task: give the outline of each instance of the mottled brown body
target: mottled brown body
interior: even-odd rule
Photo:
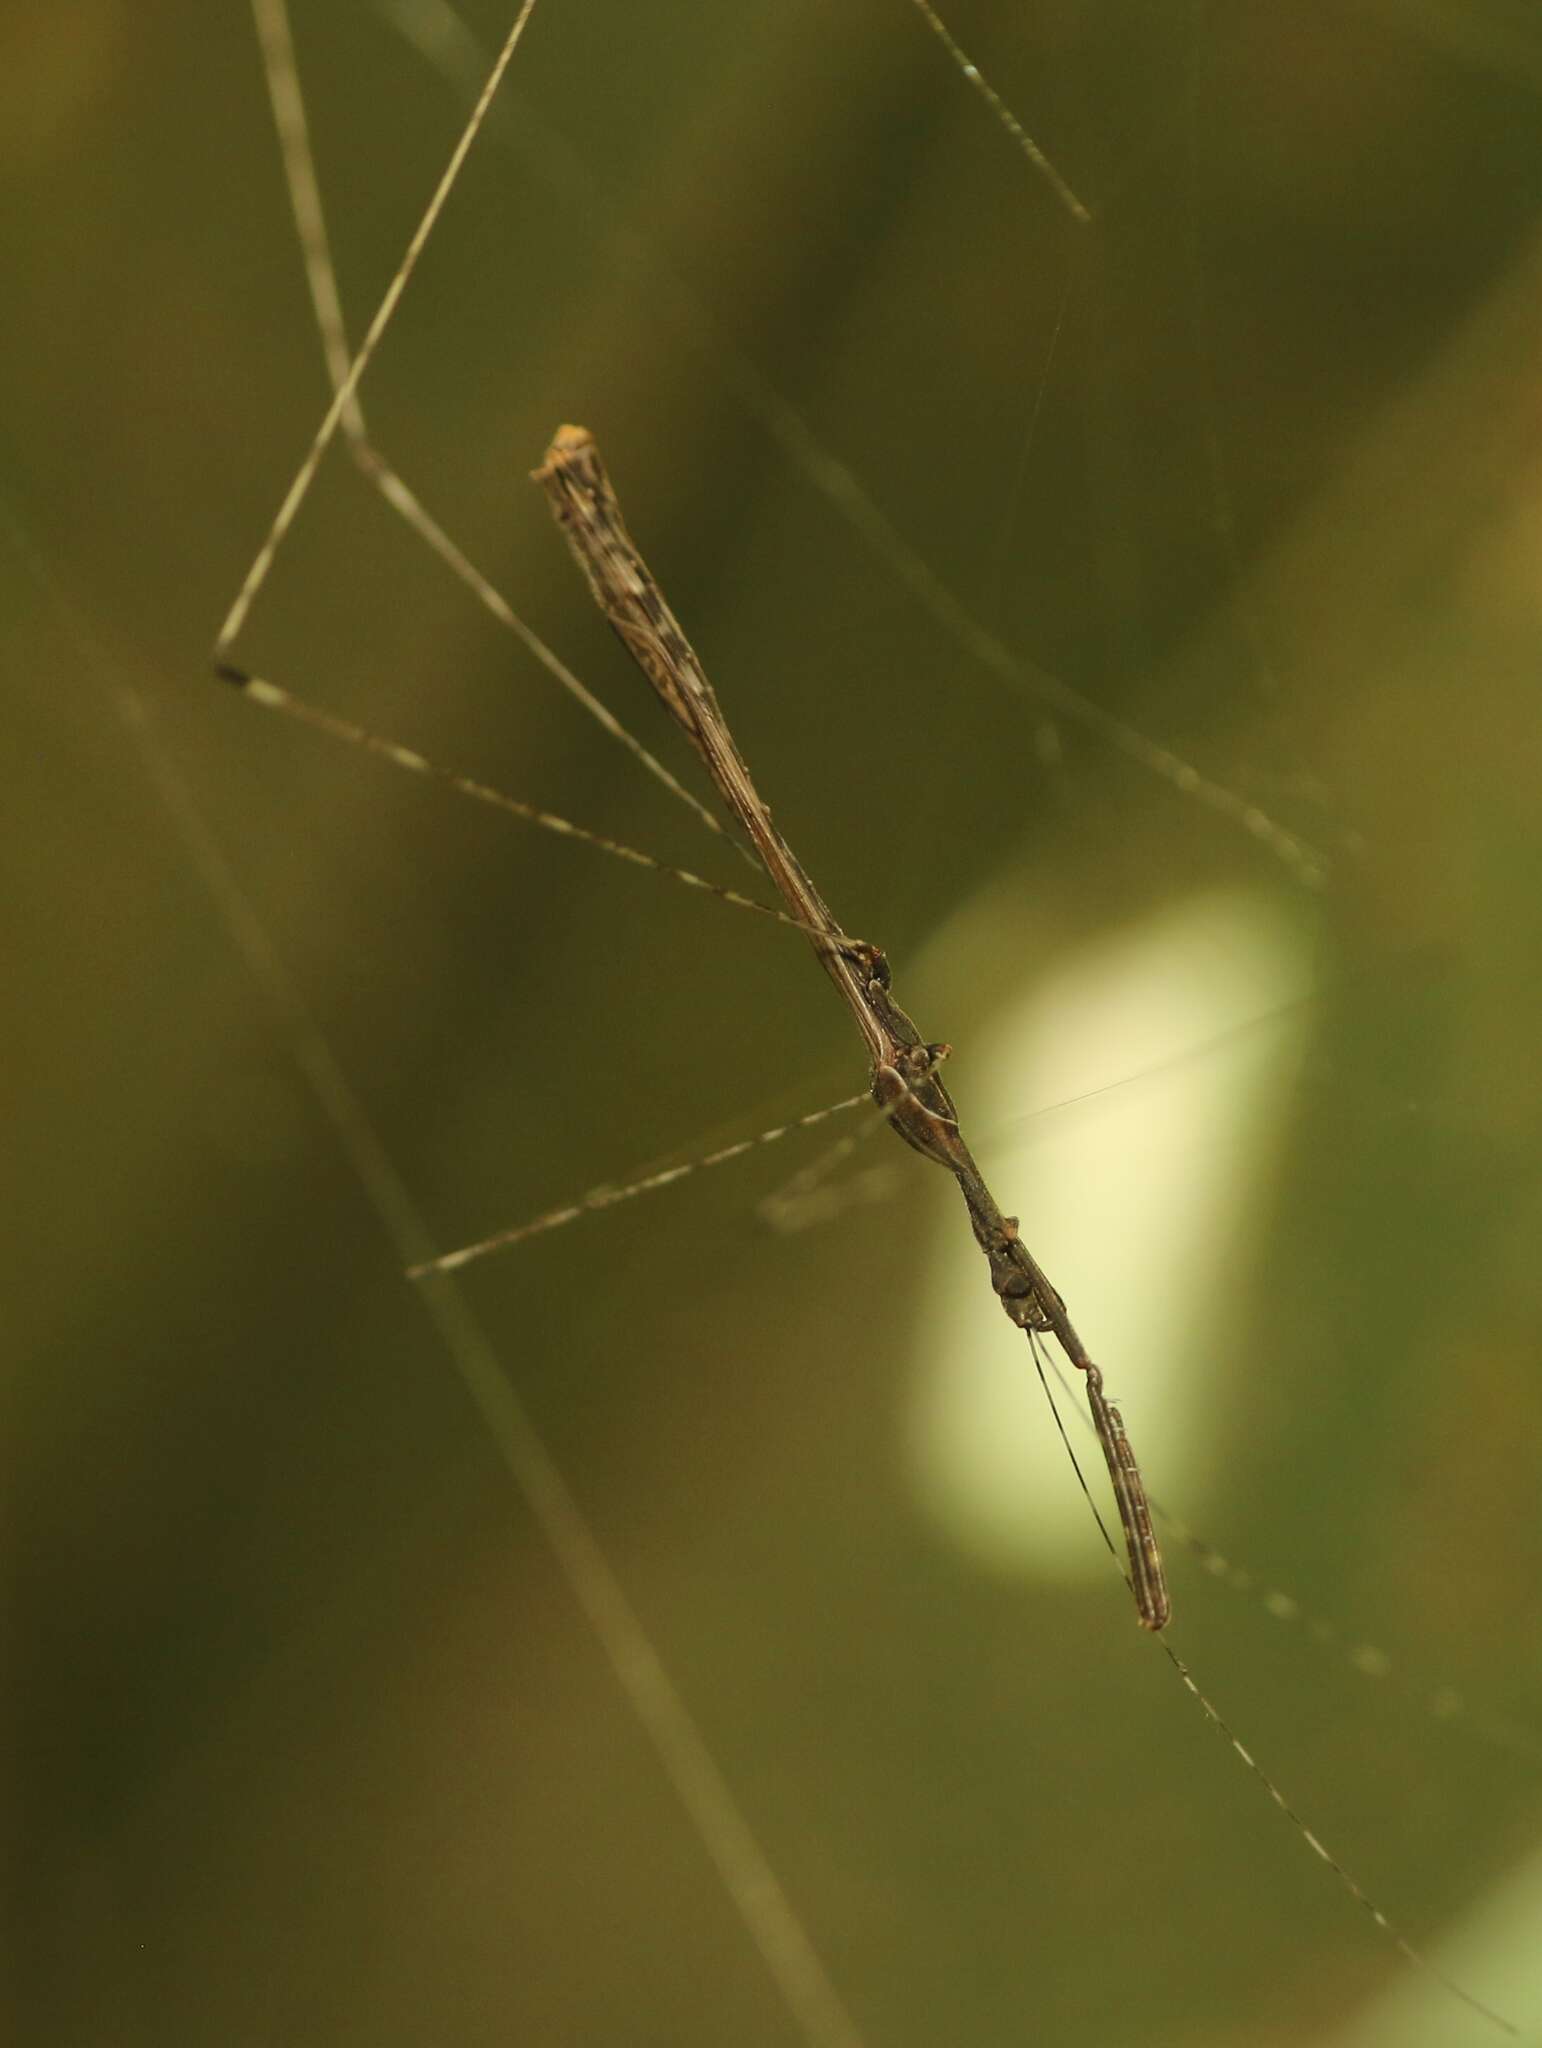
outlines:
[[[855,1020],[869,1052],[873,1098],[904,1141],[953,1175],[966,1203],[975,1237],[988,1262],[993,1287],[1012,1323],[1029,1333],[1053,1333],[1071,1362],[1086,1376],[1089,1405],[1118,1506],[1139,1618],[1148,1629],[1161,1629],[1171,1613],[1162,1565],[1140,1474],[1117,1408],[1103,1393],[1102,1376],[1068,1317],[1063,1301],[1019,1238],[1017,1219],[1002,1214],[961,1133],[955,1104],[936,1070],[950,1048],[928,1044],[892,994],[887,959],[880,949],[846,934],[775,826],[729,729],[701,664],[631,537],[593,439],[585,428],[559,427],[535,478],[546,488],[553,510],[600,609],[689,739]]]

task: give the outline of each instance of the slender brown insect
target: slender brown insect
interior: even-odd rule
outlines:
[[[638,1726],[650,1740],[693,1830],[783,1995],[803,2040],[849,2048],[860,2036],[743,1813],[591,1528],[521,1406],[519,1388],[498,1367],[493,1348],[453,1286],[425,1289],[424,1302],[486,1428],[602,1647]],[[477,104],[401,267],[356,354],[342,326],[282,0],[256,0],[284,159],[336,396],[220,636],[218,669],[249,701],[280,711],[421,777],[633,864],[673,872],[632,848],[503,795],[471,777],[445,772],[414,750],[292,696],[277,684],[251,677],[233,663],[232,644],[315,473],[322,450],[338,429],[364,476],[417,537],[617,737],[621,736],[434,521],[403,480],[367,438],[357,390],[532,10],[523,0],[498,60],[465,60],[478,75],[469,92]],[[1326,860],[1252,804],[1064,684],[1032,668],[965,609],[926,558],[914,551],[835,452],[817,442],[809,425],[747,360],[640,236],[630,237],[687,330],[808,488],[819,493],[871,548],[917,609],[1000,685],[1029,694],[1283,862],[1298,883],[1319,886]],[[427,1230],[348,1085],[239,900],[222,911],[271,1002],[301,1073],[336,1129],[360,1185],[399,1255],[418,1272],[451,1271],[496,1248],[738,1155],[778,1131],[654,1172],[627,1186],[596,1188],[564,1207],[461,1252],[428,1260]],[[871,1050],[875,1007],[880,1029],[888,1030],[896,1057],[885,1063],[874,1054],[869,1122],[895,1120],[911,1145],[938,1159],[957,1177],[964,1156],[950,1101],[927,1084],[942,1048],[920,1049],[897,1029],[895,1005],[870,986],[854,1014]],[[1177,1676],[1299,1837],[1406,1958],[1508,2033],[1516,2031],[1409,1945],[1222,1719],[1164,1637],[1158,1639]],[[1093,1413],[1129,1532],[1133,1575],[1140,1580],[1136,1536],[1149,1543],[1145,1498],[1120,1416],[1104,1396],[1096,1369],[1072,1352],[1087,1373]],[[912,0],[960,74],[1038,170],[1043,157],[926,0]],[[872,982],[882,956],[848,939],[822,904],[813,923],[762,904],[748,905],[799,927],[833,976],[832,948]],[[1037,1351],[1045,1328],[1067,1337],[1063,1303],[1030,1261],[1027,1297],[1005,1308]],[[1381,1683],[1387,1660],[1379,1652],[1335,1638],[1332,1629],[1279,1593],[1260,1594],[1265,1610],[1339,1645],[1352,1668]],[[1207,1570],[1242,1590],[1253,1583],[1180,1527]],[[1429,1702],[1443,1720],[1458,1712],[1478,1733],[1484,1724],[1444,1690]],[[451,11],[417,6],[395,9],[398,26],[414,16],[421,48],[432,16]],[[1213,482],[1218,527],[1234,557],[1223,474]],[[452,39],[437,40],[430,60],[453,72]],[[745,905],[748,901],[695,875],[676,877]],[[702,752],[693,723],[706,701],[716,716],[709,689],[688,718],[675,709]],[[1051,173],[1066,210],[1080,219],[1086,211]],[[221,905],[231,905],[232,887],[216,873],[212,886]],[[1196,167],[1189,211],[1197,217],[1202,185]],[[525,146],[552,155],[538,140]]]
[[[1143,1483],[1118,1410],[1103,1392],[1102,1376],[1070,1320],[1064,1302],[1020,1239],[1017,1219],[1001,1212],[960,1131],[955,1103],[935,1070],[949,1048],[928,1044],[892,994],[887,959],[880,949],[845,933],[773,822],[723,716],[702,666],[630,535],[591,433],[565,425],[556,433],[536,476],[605,617],[702,758],[726,805],[744,828],[768,873],[856,1022],[870,1055],[872,1097],[903,1140],[953,1175],[968,1209],[975,1238],[989,1264],[992,1284],[1008,1317],[1024,1334],[1051,1333],[1085,1378],[1092,1419],[1105,1457],[1125,1538],[1131,1584],[1141,1625],[1159,1631],[1170,1618],[1170,1601]]]

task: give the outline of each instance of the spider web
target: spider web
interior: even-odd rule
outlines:
[[[1330,1000],[1258,1277],[1246,1366],[1215,1381],[1239,1470],[1227,1526],[1291,1588],[1524,1712],[1528,1306],[1522,1275],[1529,985],[1505,938],[1526,913],[1487,873],[1525,842],[1519,780],[1488,735],[1516,724],[1499,656],[1472,669],[1467,588],[1429,613],[1405,593],[1451,532],[1495,524],[1482,595],[1520,637],[1522,575],[1505,557],[1506,435],[1480,406],[1525,334],[1524,266],[1449,262],[1419,302],[1423,348],[1371,328],[1304,345],[1348,250],[1409,246],[1390,172],[1345,174],[1336,135],[1401,137],[1417,88],[1471,110],[1450,54],[1393,26],[1403,110],[1322,124],[1323,65],[1286,103],[1304,133],[1264,138],[1295,174],[1288,206],[1245,147],[1261,52],[1245,34],[1155,32],[1112,9],[1079,35],[1051,12],[1021,45],[984,18],[952,23],[1093,207],[1090,251],[901,9],[697,18],[695,9],[580,18],[545,1],[486,152],[474,156],[364,395],[381,445],[613,703],[635,687],[583,610],[521,476],[562,414],[596,426],[790,834],[841,909],[904,955],[977,882],[1018,864],[1043,949],[1217,879],[1289,891],[1265,847],[1062,719],[1047,763],[1035,701],[1009,693],[782,455],[735,387],[740,362],[761,365],[989,633],[1332,854]],[[755,1190],[690,1194],[488,1277],[478,1305],[797,1906],[872,2040],[1067,2030],[1105,2040],[1224,2037],[1231,2004],[1320,2035],[1389,1962],[1166,1694],[1113,1598],[1077,1611],[948,1565],[904,1511],[888,1446],[911,1210],[857,1218],[791,1264],[744,1228]],[[188,1870],[165,1903],[205,1960],[175,1978],[164,2038],[196,2037],[209,2009],[273,2015],[256,1985],[265,1926],[299,1936],[315,2039],[367,2018],[385,2037],[520,2026],[558,2038],[787,2039],[779,2013],[537,1546],[511,1541],[506,1487],[431,1369],[353,1190],[261,1052],[268,1028],[234,980],[185,1034],[250,1039],[245,1085],[194,1075],[207,1149],[251,1180],[233,1310],[252,1346],[209,1376],[199,1459],[179,1462],[217,1565],[181,1593],[215,1715],[139,1679],[175,1783],[124,1826],[123,1868],[163,1837]],[[437,1231],[520,1217],[698,1132],[702,1147],[843,1092],[851,1065],[795,946],[431,804],[228,709],[229,747],[198,779],[255,863],[264,922]],[[252,664],[514,789],[692,863],[706,856],[606,744],[511,670],[510,650],[334,461],[252,626]],[[1434,1928],[1514,1843],[1515,1774],[1277,1650],[1233,1610],[1199,1611],[1188,1639],[1229,1713],[1400,1920]],[[183,418],[250,419],[188,501],[218,505],[224,575],[267,516],[316,413],[314,361],[248,70],[232,242],[257,252]],[[368,312],[463,115],[455,94],[373,18],[317,13],[301,46],[348,303]],[[1248,238],[1278,252],[1283,215],[1302,243],[1288,335],[1260,348],[1269,296]],[[1127,1977],[1075,1946],[1091,1897],[1106,1909]],[[215,1813],[231,1833],[202,1907],[189,1848]],[[362,1991],[327,1959],[373,1938],[396,1953]],[[680,331],[678,272],[721,322],[710,344]],[[195,1299],[228,1291],[209,1251],[168,1268]],[[318,1890],[287,1911],[261,1845]],[[1453,1288],[1435,1286],[1408,1243],[1451,1246]],[[1446,180],[1475,206],[1482,173],[1452,142]],[[1328,49],[1356,78],[1371,56],[1342,26]],[[225,1636],[216,1611],[243,1567],[250,1585]],[[175,1334],[162,1249],[152,1328]],[[1303,362],[1332,385],[1314,404],[1288,381]]]

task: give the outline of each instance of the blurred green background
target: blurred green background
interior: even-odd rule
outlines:
[[[1209,1475],[1197,1502],[1152,1488],[1228,1552],[1394,1659],[1376,1681],[1210,1578],[1179,1551],[1174,1642],[1318,1831],[1414,1939],[1513,2015],[1542,2013],[1525,1975],[1537,1916],[1542,720],[1542,34],[1529,13],[1482,1],[1153,9],[1130,0],[952,7],[959,36],[1095,210],[1078,231],[901,0],[541,0],[498,107],[363,390],[376,440],[476,562],[582,675],[688,774],[524,478],[563,418],[600,434],[633,524],[694,635],[780,823],[848,927],[888,945],[923,1029],[958,1044],[953,1080],[968,1122],[970,1036],[1029,967],[1137,933],[1203,891],[1226,890],[1291,926],[1314,963],[1303,1056],[1230,1243],[1223,1336],[1191,1360]],[[848,1024],[795,939],[493,816],[280,722],[207,680],[207,648],[326,401],[251,25],[241,7],[11,0],[0,17],[0,613],[12,769],[6,787],[7,1302],[13,1998],[16,2041],[72,2043],[791,2043],[799,2039],[298,1063],[281,984],[315,1019],[438,1243],[516,1222],[602,1181],[708,1149],[861,1085]],[[886,1206],[772,1237],[756,1220],[796,1157],[767,1155],[537,1242],[467,1275],[466,1293],[861,2027],[861,2039],[1078,2046],[1391,2041],[1494,2037],[1377,1936],[1206,1725],[1135,1624],[1113,1572],[984,1569],[919,1500],[907,1441],[936,1228],[969,1239],[917,1159]],[[714,857],[333,453],[244,635],[248,667],[557,812],[692,866]],[[344,298],[358,335],[465,118],[469,80],[508,26],[490,0],[313,1],[295,24]],[[1309,891],[1258,842],[973,657],[770,430],[765,382],[971,613],[1031,662],[1320,845],[1328,883]],[[1004,1201],[1052,1227],[1055,1181],[1025,1142],[989,1159]],[[924,987],[904,967],[951,920],[992,938],[951,987],[930,953]],[[1140,1359],[1111,1379],[1141,1444]],[[1488,1718],[1441,1720],[1421,1702],[1454,1687]],[[1096,1353],[1099,1298],[1079,1280],[1071,1309]],[[1139,1162],[1182,1189],[1186,1155],[1169,1144]]]

